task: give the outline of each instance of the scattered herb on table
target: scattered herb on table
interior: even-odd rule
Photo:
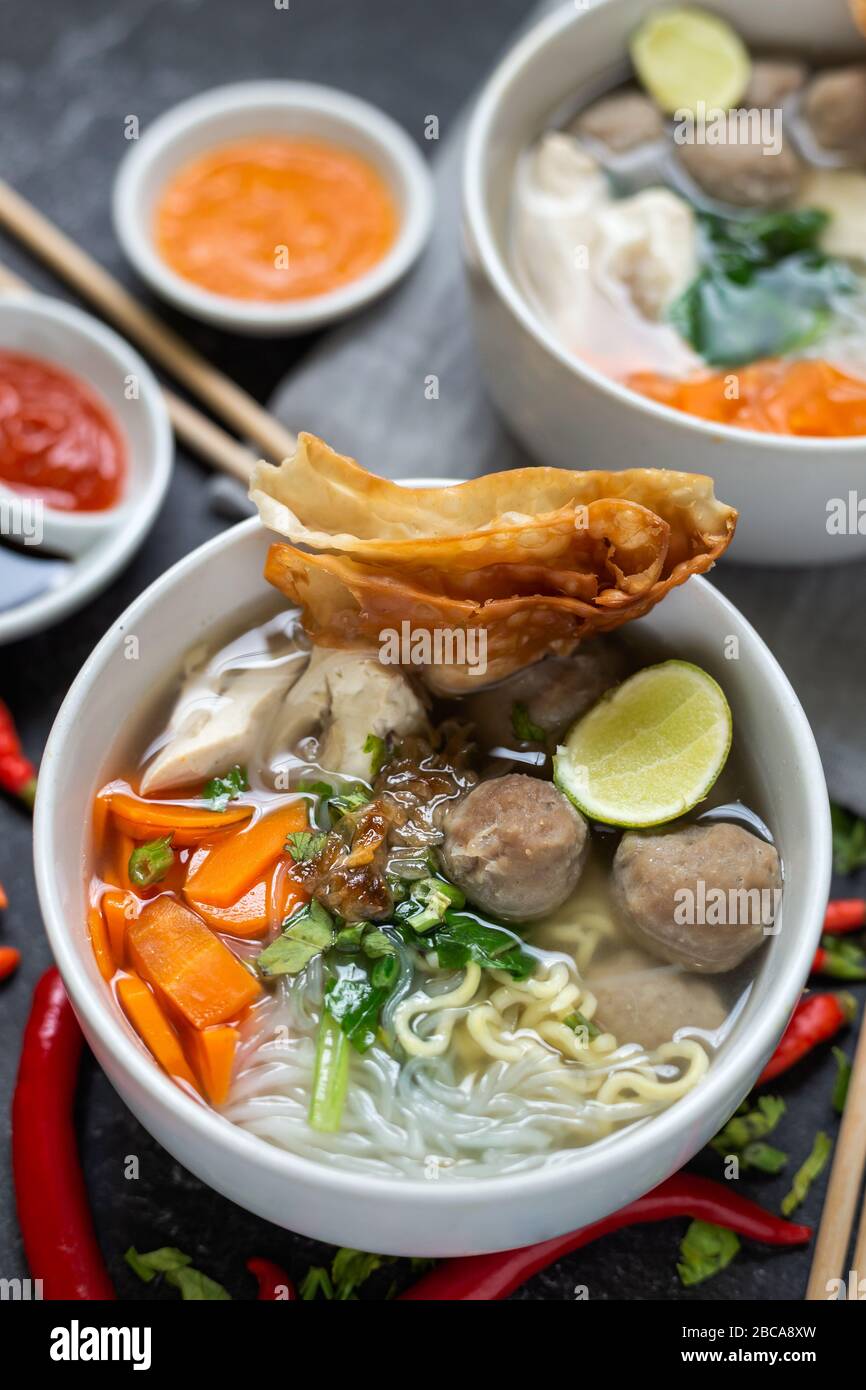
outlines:
[[[334,1254],[330,1270],[320,1266],[311,1266],[300,1286],[300,1296],[302,1300],[311,1301],[321,1297],[328,1300],[339,1301],[355,1300],[358,1291],[378,1269],[395,1264],[395,1257],[378,1255],[347,1248],[339,1248]]]
[[[852,1063],[840,1047],[835,1047],[831,1050],[837,1065],[837,1070],[832,1093],[832,1107],[840,1116],[844,1111],[852,1070]]]
[[[192,1266],[190,1257],[174,1247],[165,1247],[146,1253],[141,1253],[131,1246],[124,1256],[127,1263],[143,1282],[148,1283],[161,1276],[166,1283],[179,1290],[184,1301],[231,1301],[231,1296],[223,1286]]]
[[[866,865],[866,821],[836,804],[831,803],[832,838],[833,842],[834,868],[839,875],[850,875]]]
[[[710,1143],[710,1147],[723,1158],[733,1156],[738,1159],[741,1171],[753,1169],[773,1174],[780,1172],[789,1159],[787,1154],[764,1142],[776,1127],[786,1110],[785,1102],[780,1097],[764,1096],[759,1098],[754,1108],[742,1107]]]
[[[789,1216],[804,1200],[812,1184],[826,1165],[832,1149],[832,1141],[824,1131],[818,1131],[811,1152],[794,1177],[791,1189],[781,1202],[781,1210],[784,1216]]]
[[[249,790],[249,783],[245,769],[236,764],[224,777],[215,777],[207,782],[202,792],[202,798],[213,811],[222,812],[227,808],[230,802],[236,799],[243,792]]]
[[[680,1260],[676,1267],[682,1284],[687,1287],[700,1283],[715,1275],[728,1266],[741,1248],[739,1237],[730,1229],[700,1220],[693,1219],[680,1245]]]

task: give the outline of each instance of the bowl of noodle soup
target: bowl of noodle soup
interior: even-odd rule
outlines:
[[[723,685],[735,719],[733,752],[702,813],[738,804],[771,833],[784,868],[784,905],[749,963],[722,974],[683,974],[676,961],[649,961],[621,934],[610,877],[618,838],[595,826],[566,900],[525,928],[502,901],[497,914],[455,897],[438,919],[439,958],[425,951],[419,916],[436,903],[413,886],[407,894],[416,925],[389,957],[383,912],[342,943],[355,918],[339,895],[346,882],[307,878],[297,836],[320,835],[322,799],[342,801],[341,815],[362,815],[351,795],[362,784],[352,749],[339,760],[323,735],[309,743],[302,717],[312,687],[310,642],[293,610],[262,581],[263,565],[273,577],[273,536],[253,518],[181,560],[133,603],[90,656],[60,711],[44,757],[36,817],[36,866],[41,905],[55,957],[88,1041],[112,1083],[141,1123],[186,1167],[229,1199],[283,1227],[336,1244],[400,1255],[461,1255],[528,1244],[596,1220],[646,1191],[688,1161],[742,1101],[775,1045],[803,986],[819,932],[829,881],[829,818],[821,765],[807,721],[779,666],[741,615],[701,577],[690,577],[630,628],[615,659],[617,673],[676,656],[701,665]],[[103,941],[93,914],[105,894],[136,893],[137,878],[121,880],[146,798],[180,798],[176,733],[214,700],[214,680],[247,679],[261,692],[276,675],[287,756],[275,758],[261,731],[272,728],[273,706],[258,705],[242,790],[222,782],[214,793],[235,820],[211,844],[195,828],[196,803],[174,840],[174,864],[126,919],[130,956],[105,968],[114,940],[111,913]],[[336,1123],[331,1095],[313,1126],[311,1103],[322,1065],[319,1038],[331,970],[308,923],[306,932],[278,935],[311,891],[330,916],[328,946],[351,953],[366,942],[365,981],[385,956],[395,961],[383,1008],[355,1025],[368,1036],[353,1053]],[[243,911],[207,900],[207,860],[225,851],[246,814],[259,829],[286,813],[281,836],[295,843],[299,862],[265,876],[258,900],[251,889]],[[212,967],[227,995],[243,973],[235,1006],[202,1015],[160,971],[159,941],[170,930],[203,929],[231,950],[232,964]],[[687,1025],[640,1040],[608,1031],[623,981],[634,977],[660,1001],[689,983]],[[190,1067],[171,1067],[140,1020],[137,976],[154,981]],[[438,799],[457,803],[496,783],[465,769],[459,736],[434,763]],[[401,796],[424,761],[408,735],[375,784]],[[436,691],[425,717],[450,731],[460,699],[449,689]],[[406,833],[403,858],[411,878],[429,880],[429,859],[418,869],[418,844]],[[346,653],[336,652],[335,680],[349,681],[349,707],[362,704]],[[497,759],[494,712],[478,707],[476,728],[489,733],[486,757]],[[215,1102],[219,1056],[230,1033],[232,1075]],[[542,821],[560,867],[567,857],[554,818]],[[205,1057],[199,1032],[191,1051],[185,1010],[214,1046]],[[497,769],[523,794],[519,760]],[[94,827],[94,796],[108,803]],[[454,830],[450,864],[460,878]]]

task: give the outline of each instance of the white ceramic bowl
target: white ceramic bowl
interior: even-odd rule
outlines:
[[[393,286],[419,255],[429,234],[432,217],[432,184],[426,165],[412,140],[391,118],[365,101],[326,86],[288,81],[264,81],[221,86],[180,104],[155,121],[130,147],[119,168],[114,188],[113,213],[117,235],[132,265],[155,292],[194,317],[234,332],[262,336],[308,332],[352,313]],[[260,134],[309,136],[334,142],[368,159],[385,178],[397,202],[402,221],[395,243],[382,260],[354,281],[328,294],[278,303],[239,300],[209,292],[174,272],[157,252],[152,235],[155,206],[166,182],[185,163],[224,143]]]
[[[174,454],[173,438],[161,389],[149,367],[128,343],[96,319],[66,303],[27,292],[0,294],[0,348],[45,359],[81,379],[102,398],[121,430],[127,446],[127,476],[123,493],[117,505],[102,511],[69,513],[46,506],[42,510],[42,542],[51,551],[69,558],[73,565],[61,584],[16,607],[0,612],[0,645],[37,632],[66,616],[103,589],[142,543],[156,517],[170,479]],[[21,495],[0,483],[3,529],[20,536]]]
[[[628,39],[645,14],[658,8],[657,0],[596,0],[588,6],[565,5],[524,35],[497,67],[478,101],[467,139],[464,168],[464,204],[468,269],[479,349],[490,394],[518,436],[539,461],[561,467],[669,467],[713,475],[720,496],[741,510],[741,521],[729,557],[742,562],[784,565],[823,564],[866,557],[866,520],[843,535],[830,534],[827,524],[828,501],[866,495],[866,439],[824,440],[775,436],[711,424],[647,400],[570,355],[538,318],[515,283],[508,257],[508,208],[515,165],[522,152],[556,120],[558,108],[583,92],[590,98],[628,76]],[[757,4],[752,0],[700,0],[703,7],[727,17],[751,47],[847,61],[866,60],[866,47],[850,16],[846,0],[787,0],[782,4]]]
[[[112,1083],[142,1124],[186,1167],[234,1202],[280,1225],[332,1243],[402,1255],[458,1255],[523,1245],[576,1228],[626,1204],[680,1167],[714,1134],[747,1093],[781,1034],[807,976],[826,906],[830,871],[830,837],[827,795],[817,750],[803,711],[780,668],[752,628],[715,588],[698,578],[675,590],[642,625],[670,649],[705,665],[723,682],[732,706],[740,746],[751,761],[784,860],[787,881],[778,934],[770,939],[753,990],[730,1041],[700,1084],[664,1114],[573,1155],[568,1162],[519,1175],[480,1180],[386,1180],[335,1169],[274,1148],[190,1099],[162,1073],[119,1012],[95,964],[84,923],[91,797],[113,772],[112,754],[149,687],[164,687],[190,645],[270,593],[260,575],[270,537],[255,518],[221,535],[175,565],[131,605],[90,656],[62,706],[42,760],[35,821],[35,862],[40,901],[53,952],[90,1045]],[[125,660],[124,637],[138,636],[140,660]],[[739,639],[739,659],[723,660],[724,643]]]

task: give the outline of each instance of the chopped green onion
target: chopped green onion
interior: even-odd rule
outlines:
[[[780,1097],[760,1096],[755,1109],[749,1110],[744,1106],[736,1113],[710,1143],[714,1151],[724,1157],[731,1155],[741,1155],[748,1146],[756,1141],[765,1139],[776,1127],[786,1110],[785,1102]]]
[[[747,1145],[738,1156],[741,1171],[753,1169],[772,1175],[780,1173],[786,1166],[789,1160],[789,1155],[775,1147],[762,1141],[756,1141]]]
[[[840,1047],[833,1047],[832,1052],[837,1065],[837,1071],[832,1094],[832,1104],[835,1111],[841,1115],[844,1111],[852,1070],[852,1063]]]
[[[781,1203],[782,1214],[787,1217],[803,1202],[813,1182],[825,1167],[832,1149],[832,1141],[825,1132],[819,1131],[816,1135],[812,1150],[794,1177],[791,1189]]]
[[[348,1087],[350,1041],[335,1018],[324,1007],[319,1025],[308,1119],[311,1128],[320,1133],[335,1133],[339,1130]]]
[[[165,836],[138,846],[131,852],[128,863],[128,875],[131,883],[138,887],[150,887],[164,879],[168,873],[174,861],[174,853],[171,847],[172,833]]]
[[[240,793],[249,789],[249,785],[245,769],[236,764],[224,777],[215,777],[206,784],[202,792],[202,798],[212,810],[219,812],[224,811],[232,800],[236,799]]]
[[[699,1220],[693,1219],[680,1245],[681,1260],[676,1267],[682,1284],[687,1287],[700,1283],[721,1271],[733,1260],[740,1248],[740,1242],[736,1234],[726,1228]]]
[[[588,1019],[580,1011],[575,1011],[564,1019],[563,1023],[577,1033],[578,1031],[585,1030],[587,1035],[590,1040],[601,1035],[601,1029],[592,1020]]]
[[[296,862],[305,862],[315,858],[323,851],[327,838],[327,834],[323,832],[302,831],[289,834],[286,841],[285,849]]]
[[[412,900],[419,905],[417,909],[402,919],[416,932],[424,932],[443,921],[448,910],[461,909],[465,906],[465,895],[455,886],[445,880],[431,876],[418,881],[411,886],[410,895]]]

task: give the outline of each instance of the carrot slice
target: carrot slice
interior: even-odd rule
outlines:
[[[140,912],[141,902],[133,893],[113,888],[102,894],[101,905],[107,927],[110,946],[115,960],[118,964],[123,964],[126,952],[126,930],[129,922],[135,919]]]
[[[252,974],[195,914],[177,900],[166,895],[147,902],[137,919],[127,925],[126,939],[131,960],[144,979],[153,984],[194,1027],[203,1028],[235,1018],[261,993],[261,986]]]
[[[221,1105],[228,1096],[235,1054],[240,1035],[238,1029],[228,1026],[218,1026],[199,1031],[191,1031],[189,1035],[190,1056],[209,1100],[215,1105]]]
[[[88,912],[88,928],[92,947],[98,968],[105,981],[111,980],[115,972],[115,965],[110,946],[105,920],[99,907],[91,906]]]
[[[108,815],[108,804],[105,798],[96,795],[94,799],[92,818],[92,831],[93,843],[100,848],[104,843],[106,835]]]
[[[117,995],[124,1011],[138,1034],[165,1071],[174,1078],[184,1081],[200,1093],[201,1089],[184,1055],[178,1035],[147,985],[135,975],[128,974],[117,981]]]
[[[117,886],[127,890],[131,887],[128,870],[129,860],[135,846],[134,839],[121,831],[116,838],[115,861],[114,870]]]
[[[254,808],[248,804],[231,805],[221,812],[177,803],[152,801],[121,792],[110,792],[105,798],[117,823],[123,831],[137,840],[153,838],[170,830],[174,832],[174,843],[179,845],[195,843],[210,834],[218,833],[249,820]]]
[[[251,826],[216,845],[202,863],[187,880],[186,889],[191,898],[221,908],[232,906],[255,883],[283,852],[287,836],[291,833],[302,831],[308,826],[307,803],[302,800],[295,800],[263,816]]]
[[[275,916],[281,921],[295,906],[307,901],[309,896],[300,884],[294,882],[278,861],[274,869],[256,883],[240,898],[228,907],[218,907],[200,901],[185,889],[190,905],[213,929],[244,938],[260,936],[267,930],[271,919],[271,901],[275,897],[274,908]]]

